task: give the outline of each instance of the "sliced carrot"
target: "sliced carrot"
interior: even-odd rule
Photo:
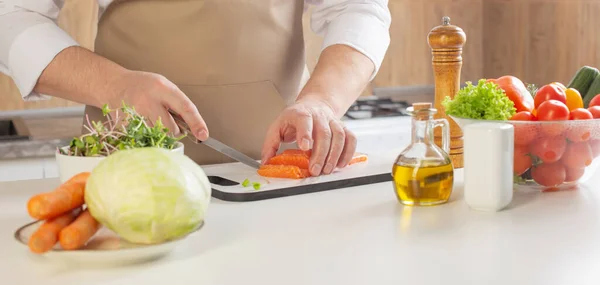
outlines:
[[[86,209],[76,218],[74,222],[69,225],[61,230],[59,236],[59,241],[62,248],[66,250],[73,250],[78,249],[84,246],[94,235],[98,231],[100,227],[100,223],[92,216],[90,212]]]
[[[302,151],[304,150],[296,149],[287,149],[282,152],[282,154],[287,155],[305,155],[310,158],[311,154],[312,154],[312,150]]]
[[[367,155],[358,153],[356,153],[348,164],[348,165],[352,165],[353,164],[367,161],[368,159]]]
[[[267,164],[270,165],[292,165],[297,166],[303,169],[308,169],[309,163],[309,157],[304,154],[282,154],[275,156],[270,159]]]
[[[51,192],[37,194],[28,200],[27,208],[30,216],[36,219],[43,220],[50,219],[61,215],[67,212],[82,206],[84,203],[84,192],[86,181],[90,174],[89,172],[83,172],[76,175]]]
[[[67,226],[75,219],[76,215],[75,211],[73,211],[43,222],[43,224],[33,233],[28,242],[28,246],[31,252],[40,254],[48,251],[54,247],[59,238],[60,231]]]
[[[298,166],[288,165],[263,165],[257,170],[258,174],[264,177],[283,178],[300,179],[305,178],[310,176],[308,170],[299,168]]]

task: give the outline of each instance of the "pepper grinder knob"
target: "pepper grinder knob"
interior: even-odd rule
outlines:
[[[453,162],[454,168],[463,168],[463,134],[461,129],[456,122],[446,115],[445,110],[441,103],[446,96],[453,98],[460,89],[460,76],[462,65],[462,50],[466,40],[466,35],[461,28],[451,24],[448,16],[442,17],[442,25],[436,27],[431,30],[428,35],[428,43],[432,52],[432,63],[434,75],[435,87],[435,97],[434,106],[438,111],[434,118],[438,119],[443,118],[447,120],[450,124],[450,156]],[[434,135],[436,144],[441,147],[442,143],[442,134],[440,129],[436,128]]]

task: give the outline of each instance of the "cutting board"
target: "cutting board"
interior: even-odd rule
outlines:
[[[221,200],[236,202],[255,201],[324,191],[391,181],[391,169],[396,157],[385,154],[368,154],[368,161],[352,165],[342,169],[337,169],[333,174],[301,179],[287,179],[263,177],[257,174],[256,170],[240,163],[230,163],[214,165],[206,165],[202,167],[211,182],[212,190],[212,196]],[[250,185],[246,187],[242,186],[244,179],[260,183],[260,189],[256,190]]]

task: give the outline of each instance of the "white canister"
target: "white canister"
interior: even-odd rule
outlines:
[[[470,124],[464,127],[464,197],[466,202],[473,210],[486,211],[498,211],[506,207],[512,201],[513,195],[514,127],[507,123],[483,123]]]

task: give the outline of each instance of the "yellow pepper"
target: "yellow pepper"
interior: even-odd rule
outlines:
[[[571,111],[578,108],[583,108],[584,106],[583,100],[581,95],[579,91],[573,88],[569,88],[565,91],[566,97],[566,104],[569,110]]]

